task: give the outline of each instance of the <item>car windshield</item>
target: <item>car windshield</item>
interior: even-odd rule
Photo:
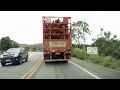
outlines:
[[[20,48],[11,48],[6,51],[7,52],[20,52]]]

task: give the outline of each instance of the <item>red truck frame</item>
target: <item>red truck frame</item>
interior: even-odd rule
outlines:
[[[69,62],[67,61],[71,60],[71,56],[72,42],[72,36],[71,32],[72,34],[71,30],[72,26],[71,25],[71,17],[61,17],[47,16],[43,16],[42,19],[43,23],[42,21],[43,25],[43,50],[44,62],[51,62],[58,61]]]

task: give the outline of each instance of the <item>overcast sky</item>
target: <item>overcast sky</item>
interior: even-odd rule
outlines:
[[[72,22],[81,21],[86,21],[89,25],[90,30],[92,31],[92,35],[90,36],[88,35],[86,43],[89,44],[93,43],[92,42],[92,38],[94,38],[98,36],[96,35],[100,33],[100,28],[102,28],[106,31],[111,31],[112,35],[117,34],[119,40],[120,38],[120,34],[119,36],[120,30],[120,11],[0,11],[0,39],[3,37],[9,36],[10,38],[10,39],[14,40],[19,43],[24,44],[30,44],[41,43],[43,42],[42,23],[42,16],[67,16],[71,17],[72,21]]]

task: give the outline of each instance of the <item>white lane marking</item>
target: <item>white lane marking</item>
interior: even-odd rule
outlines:
[[[93,74],[85,69],[74,63],[70,61],[69,62],[73,64],[84,71],[92,76],[97,79],[101,79],[101,78]]]

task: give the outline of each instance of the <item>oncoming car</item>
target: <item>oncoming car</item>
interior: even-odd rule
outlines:
[[[0,56],[0,61],[2,66],[3,66],[7,65],[5,64],[8,63],[12,62],[12,64],[16,64],[20,65],[23,61],[28,61],[28,52],[23,48],[9,48],[6,52],[1,55]]]

